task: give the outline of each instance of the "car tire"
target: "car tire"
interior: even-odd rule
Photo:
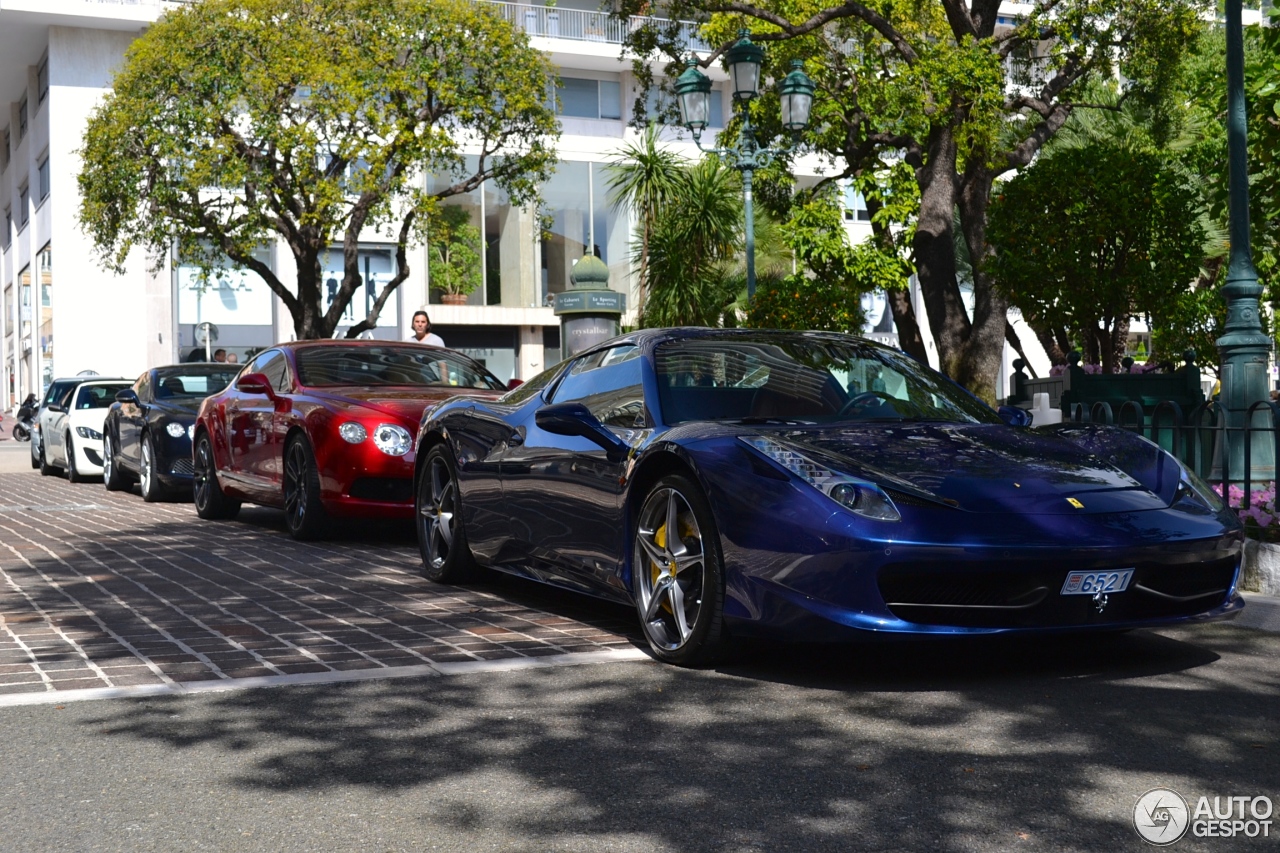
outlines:
[[[141,436],[140,445],[139,480],[141,495],[144,501],[151,503],[161,501],[165,496],[165,491],[163,485],[159,480],[156,469],[156,451],[152,435],[149,431]]]
[[[64,445],[66,452],[66,457],[67,465],[66,469],[69,482],[74,483],[82,483],[86,481],[86,477],[80,473],[76,466],[75,447],[73,441],[72,435],[69,433],[64,436]]]
[[[115,453],[115,446],[110,434],[105,434],[103,441],[103,477],[105,488],[109,491],[121,491],[128,487],[128,483],[119,467]]]
[[[193,497],[197,514],[200,518],[208,520],[232,520],[237,514],[241,505],[240,501],[227,497],[218,483],[215,463],[210,439],[206,433],[198,438],[193,454]]]
[[[40,463],[39,458],[33,447],[31,455],[31,465],[32,469],[40,469]]]
[[[39,452],[39,463],[38,468],[42,476],[51,476],[60,472],[55,466],[49,464],[47,458],[44,443],[42,442]]]
[[[313,452],[307,439],[300,434],[288,441],[285,449],[283,471],[283,491],[286,526],[290,535],[297,541],[311,541],[321,538],[329,523],[327,514],[320,500],[320,486],[318,469]]]
[[[655,656],[666,662],[684,666],[708,665],[722,659],[728,650],[729,637],[724,620],[724,568],[714,519],[709,505],[698,485],[685,475],[673,474],[661,478],[648,490],[635,517],[632,536],[632,590],[643,633]],[[673,548],[668,534],[674,523],[680,544]]]
[[[478,569],[466,539],[457,484],[456,466],[448,447],[442,444],[434,447],[428,454],[418,479],[415,500],[416,529],[422,560],[424,577],[434,582],[449,584],[477,580]]]

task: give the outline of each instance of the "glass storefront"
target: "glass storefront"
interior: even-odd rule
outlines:
[[[206,357],[244,362],[260,349],[274,343],[274,295],[267,284],[256,273],[236,267],[229,263],[213,276],[204,277],[194,265],[179,263],[176,270],[177,310],[179,357],[184,361],[203,361]],[[270,253],[263,249],[258,255],[259,260],[270,264]]]
[[[359,246],[357,260],[361,282],[341,318],[336,332],[338,337],[344,337],[347,329],[367,317],[383,287],[393,278],[397,271],[394,246]],[[337,294],[344,276],[343,246],[335,245],[321,257],[323,310],[328,311]],[[388,298],[379,313],[377,325],[365,336],[385,340],[394,340],[398,337],[399,301],[397,288]]]

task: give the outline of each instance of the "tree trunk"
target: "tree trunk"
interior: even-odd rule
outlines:
[[[899,348],[922,364],[928,365],[928,355],[911,299],[909,287],[890,289],[886,294],[886,299],[893,316],[899,339]]]
[[[965,345],[969,336],[970,323],[957,282],[953,236],[953,213],[956,201],[956,148],[951,128],[938,126],[931,132],[924,161],[915,171],[921,194],[920,211],[913,246],[918,277],[931,331],[937,346],[941,370],[958,381],[967,370],[965,364]]]
[[[1008,302],[996,289],[990,277],[985,271],[985,263],[990,252],[986,239],[986,218],[994,176],[982,163],[983,159],[976,155],[965,169],[958,198],[960,224],[971,261],[974,293],[974,305],[972,321],[957,370],[953,377],[991,405],[995,403],[1001,392],[996,386],[1001,367],[1008,323]]]

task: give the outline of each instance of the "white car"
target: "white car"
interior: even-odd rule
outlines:
[[[132,386],[128,380],[112,379],[96,379],[82,382],[60,401],[50,405],[48,426],[42,425],[41,473],[48,475],[59,469],[65,469],[70,482],[83,482],[88,476],[102,476],[102,429],[109,408],[115,401],[115,394]]]

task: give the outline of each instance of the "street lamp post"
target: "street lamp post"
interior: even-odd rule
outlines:
[[[753,172],[770,164],[776,156],[788,154],[798,145],[799,133],[808,125],[815,85],[802,69],[802,62],[795,60],[780,89],[782,124],[794,136],[791,145],[777,149],[759,145],[751,122],[749,104],[759,93],[760,74],[764,56],[764,49],[751,42],[747,30],[740,30],[738,41],[724,53],[729,72],[735,106],[741,106],[742,122],[737,144],[719,148],[703,148],[700,138],[709,121],[711,81],[698,68],[697,59],[691,59],[675,85],[682,123],[692,133],[699,150],[720,155],[743,174],[745,230],[746,275],[749,301],[754,297],[756,282],[754,251]]]
[[[1229,217],[1230,250],[1228,270],[1222,293],[1227,303],[1227,317],[1223,335],[1216,341],[1220,354],[1221,386],[1220,401],[1226,410],[1228,426],[1241,429],[1249,421],[1248,410],[1253,404],[1267,399],[1268,356],[1272,343],[1262,329],[1259,312],[1259,299],[1263,291],[1251,255],[1247,163],[1247,137],[1244,86],[1241,0],[1229,0],[1226,4],[1226,28],[1228,107]],[[1268,433],[1259,430],[1254,433],[1251,451],[1251,479],[1254,483],[1274,477],[1274,445]],[[1245,444],[1243,440],[1230,442],[1229,471],[1243,473]],[[1255,416],[1270,423],[1270,411]]]

